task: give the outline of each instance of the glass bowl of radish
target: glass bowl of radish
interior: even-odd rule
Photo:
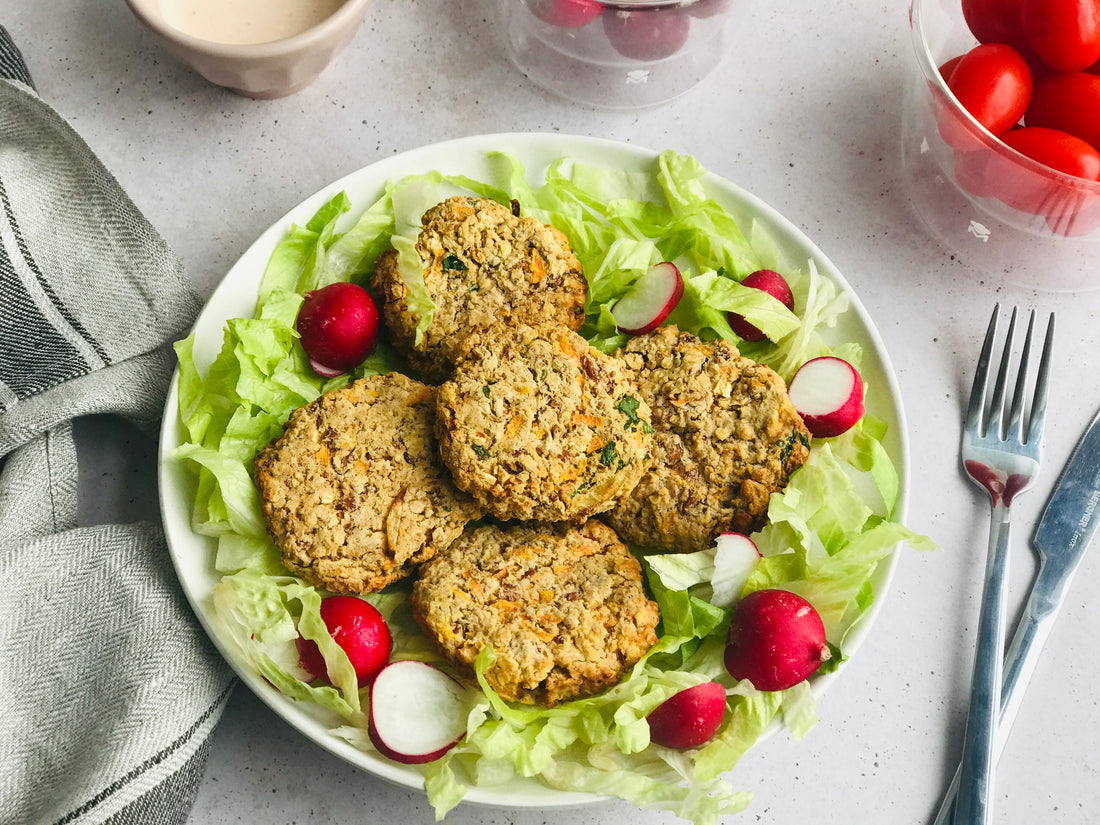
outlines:
[[[731,0],[502,0],[508,55],[515,66],[537,85],[575,102],[604,108],[631,109],[663,103],[682,95],[703,80],[719,63],[724,52],[727,20],[735,3]]]
[[[906,83],[902,119],[902,168],[913,208],[932,233],[966,264],[1016,283],[1054,291],[1075,291],[1100,287],[1094,264],[1100,249],[1100,4],[1090,0],[1094,11],[1075,26],[1051,26],[1074,3],[1061,0],[912,0],[910,11],[911,37],[915,55]]]

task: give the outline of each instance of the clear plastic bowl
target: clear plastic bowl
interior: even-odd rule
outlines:
[[[902,126],[902,167],[910,198],[917,214],[935,237],[966,265],[1022,286],[1051,291],[1082,291],[1100,287],[1100,184],[1059,173],[1017,152],[993,136],[964,110],[940,74],[937,66],[977,45],[963,18],[958,0],[911,0],[910,25],[915,58],[906,79]]]
[[[727,22],[736,0],[552,0],[500,0],[504,18],[508,55],[517,68],[536,84],[571,101],[602,108],[631,109],[661,104],[682,95],[703,80],[720,61],[725,51]]]

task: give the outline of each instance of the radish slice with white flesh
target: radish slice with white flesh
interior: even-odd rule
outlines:
[[[745,585],[761,558],[761,554],[752,539],[742,533],[721,533],[715,540],[715,571],[712,581],[713,596],[711,602],[717,606],[729,607],[738,600]]]
[[[811,434],[816,437],[833,437],[845,432],[857,423],[864,413],[864,385],[859,372],[845,360],[832,356],[823,356],[809,360],[799,368],[788,387],[789,397]]]
[[[683,294],[684,288],[683,279],[679,270],[672,262],[664,261],[650,267],[611,308],[618,330],[626,334],[641,335],[656,329],[674,309]]]
[[[368,733],[372,742],[385,757],[404,764],[417,764],[434,761],[442,756],[459,742],[465,734],[471,701],[468,691],[452,677],[432,665],[414,660],[398,660],[386,665],[377,675],[370,689]]]

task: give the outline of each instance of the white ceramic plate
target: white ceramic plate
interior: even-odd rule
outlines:
[[[346,191],[355,209],[361,210],[376,200],[388,180],[431,170],[483,179],[490,173],[485,153],[500,150],[519,158],[534,181],[551,161],[563,156],[598,165],[641,170],[658,154],[651,150],[606,140],[550,134],[507,134],[472,137],[424,147],[375,163],[333,183],[299,204],[258,238],[227,274],[196,321],[194,359],[201,370],[206,368],[220,349],[225,320],[253,315],[260,278],[272,250],[294,223],[303,224],[338,191]],[[220,578],[213,566],[215,541],[192,532],[189,518],[195,490],[195,476],[171,454],[181,440],[176,376],[167,398],[161,435],[159,476],[161,507],[169,550],[185,593],[206,632],[243,681],[252,691],[295,729],[344,760],[388,781],[412,788],[423,788],[423,776],[414,768],[357,749],[328,731],[334,720],[319,709],[289,700],[244,663],[213,620],[212,590]],[[905,422],[896,379],[878,332],[849,285],[822,253],[793,225],[757,198],[714,174],[705,179],[711,196],[734,214],[741,225],[748,228],[753,217],[765,227],[794,266],[803,267],[811,257],[822,274],[835,281],[851,300],[851,308],[834,332],[838,341],[861,341],[866,351],[861,369],[868,387],[867,410],[890,425],[885,445],[896,466],[901,482],[896,520],[904,521],[908,489],[908,454]],[[569,807],[598,800],[593,795],[555,791],[533,781],[517,780],[498,787],[471,788],[465,801],[499,807]],[[870,629],[897,563],[897,550],[875,572],[876,603],[847,637],[844,650],[850,658]],[[842,670],[814,679],[813,690],[818,697]]]

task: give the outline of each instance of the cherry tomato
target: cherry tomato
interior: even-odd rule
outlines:
[[[527,0],[527,4],[532,13],[541,20],[556,26],[567,28],[579,28],[588,24],[598,17],[603,12],[603,4],[597,0]]]
[[[1015,49],[1001,43],[989,43],[976,46],[961,59],[952,74],[948,86],[965,109],[982,125],[992,133],[999,136],[1017,123],[1027,109],[1032,93],[1032,77],[1028,65]]]
[[[945,83],[949,81],[951,76],[958,64],[964,55],[958,55],[941,64],[938,68],[940,74]]]
[[[720,14],[726,10],[732,0],[697,0],[690,5],[686,7],[686,11],[693,17],[705,18]]]
[[[1100,59],[1100,0],[1021,0],[1019,16],[1025,40],[1030,48],[1048,67],[1058,71],[1082,71]]]
[[[691,18],[678,7],[659,7],[650,9],[608,11],[603,17],[603,26],[606,34],[613,47],[625,57],[647,61],[663,59],[675,53],[687,42]]]
[[[1001,137],[1003,142],[1020,153],[1048,167],[1068,175],[1094,181],[1100,179],[1100,153],[1088,143],[1063,131],[1042,127],[1026,127],[1011,130]]]
[[[1025,116],[1025,125],[1059,129],[1083,140],[1100,150],[1100,75],[1082,72],[1055,74],[1040,80],[1035,86],[1031,103]]]
[[[1022,0],[961,0],[962,12],[967,25],[979,43],[1002,43],[1012,47],[1022,54],[1028,49],[1020,19],[1020,7]]]
[[[955,150],[954,155],[954,173],[956,181],[962,189],[977,197],[987,198],[995,195],[995,188],[992,184],[992,176],[988,173],[993,153],[984,147],[970,150]]]

